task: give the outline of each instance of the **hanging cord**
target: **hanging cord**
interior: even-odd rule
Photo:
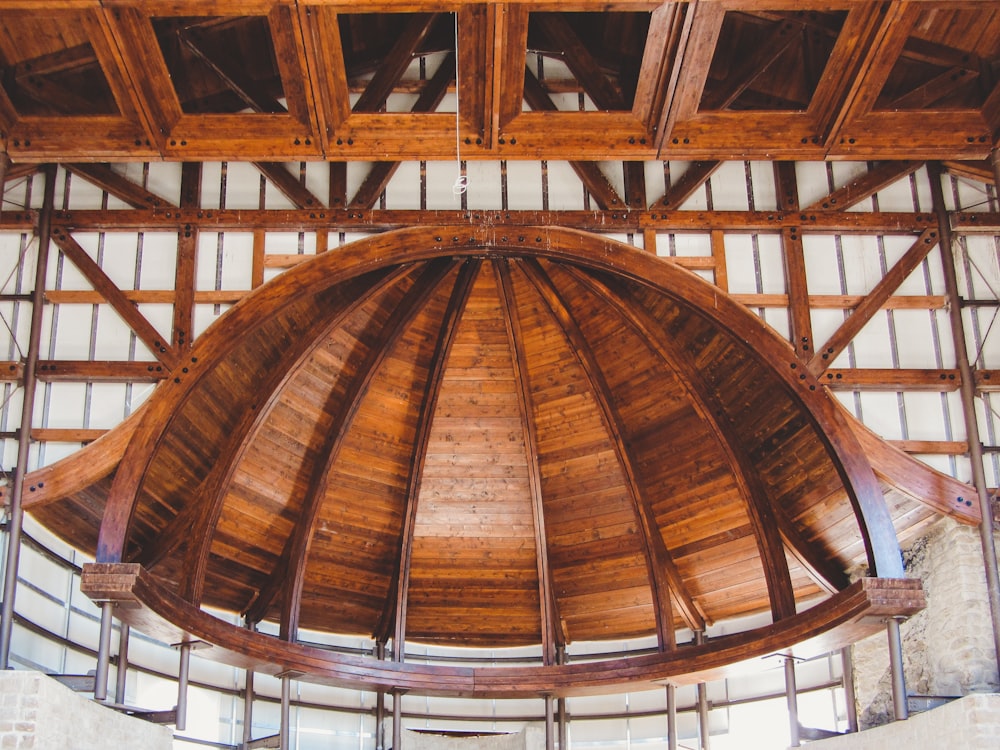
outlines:
[[[455,19],[455,94],[456,98],[455,127],[456,149],[456,160],[458,164],[459,174],[452,186],[453,195],[460,196],[465,194],[468,188],[468,177],[462,173],[462,164],[460,152],[460,111],[459,58],[459,36],[458,11],[456,10],[454,15]]]

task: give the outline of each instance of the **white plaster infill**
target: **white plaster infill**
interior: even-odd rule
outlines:
[[[810,743],[809,747],[818,750],[884,750],[888,748],[904,748],[908,750],[939,750],[944,747],[966,750],[995,750],[1000,744],[1000,693],[982,693],[968,695],[926,712],[911,715],[908,720],[887,724],[860,732]]]
[[[108,748],[141,748],[145,750],[169,750],[172,746],[172,731],[168,728],[122,714],[76,693],[42,673],[27,671],[0,671],[0,747],[21,750],[101,750]]]

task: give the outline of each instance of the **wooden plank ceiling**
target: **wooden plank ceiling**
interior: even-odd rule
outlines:
[[[13,162],[115,159],[345,160],[462,159],[565,159],[574,161],[671,159],[798,158],[983,160],[1000,132],[1000,10],[994,1],[698,0],[674,3],[624,2],[441,3],[425,0],[373,3],[324,0],[0,0],[0,135]]]

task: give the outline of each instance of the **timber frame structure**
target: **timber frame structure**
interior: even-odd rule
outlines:
[[[25,356],[0,362],[7,393],[23,385],[22,427],[2,434],[19,452],[6,500],[16,530],[22,510],[98,560],[85,571],[84,590],[121,620],[173,644],[211,644],[207,657],[272,674],[375,690],[483,696],[557,696],[705,680],[738,661],[776,651],[799,654],[842,647],[923,607],[919,583],[905,580],[899,550],[941,516],[981,528],[995,619],[1000,615],[990,496],[976,411],[1000,385],[1000,364],[978,350],[970,364],[962,320],[997,301],[959,296],[952,245],[996,255],[1000,234],[1000,9],[995,2],[936,0],[441,3],[262,0],[0,0],[0,235],[17,238],[21,259],[37,236],[36,280],[0,297]],[[845,407],[867,393],[962,395],[965,439],[955,439],[950,421],[931,438],[883,440]],[[33,422],[34,390],[71,385],[156,386],[147,404],[111,430]],[[900,365],[892,321],[887,365],[856,364],[856,348],[870,323],[918,311],[953,327],[955,366],[937,349],[916,368]],[[537,668],[467,669],[407,663],[405,642],[540,647]],[[882,273],[862,290],[817,283],[815,256],[835,253],[844,278],[843,241],[878,252]],[[569,643],[656,635],[658,652],[614,661],[563,663]],[[93,311],[90,348],[60,345],[53,322],[42,357],[43,317],[58,309]],[[371,634],[386,660],[356,658],[311,647],[302,630]],[[113,312],[132,350],[118,359],[98,356],[97,310]],[[204,605],[279,624],[277,638],[222,624]],[[703,643],[711,623],[764,613],[770,624]],[[144,241],[170,260],[154,288],[139,282]],[[105,241],[132,246],[133,279],[104,256]],[[761,237],[773,249],[781,283],[761,283]],[[83,447],[53,464],[40,460],[47,445]],[[225,257],[236,256],[238,282],[222,283]],[[108,644],[103,642],[97,684],[107,681]],[[31,333],[18,311],[32,302]],[[206,283],[209,249],[218,269]]]

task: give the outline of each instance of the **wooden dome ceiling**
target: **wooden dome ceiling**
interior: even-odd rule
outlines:
[[[803,603],[847,587],[846,569],[865,562],[881,576],[903,576],[891,518],[871,470],[832,399],[796,361],[791,349],[754,316],[691,273],[613,241],[569,230],[526,228],[514,236],[495,230],[447,227],[385,233],[301,265],[254,293],[200,337],[188,362],[152,396],[110,486],[104,515],[33,511],[45,523],[89,546],[99,529],[98,562],[140,562],[164,588],[186,602],[244,612],[249,620],[276,619],[289,641],[303,628],[414,642],[501,646],[542,644],[547,652],[566,641],[619,639],[654,634],[672,649],[677,629],[769,610],[776,621],[794,616]]]

